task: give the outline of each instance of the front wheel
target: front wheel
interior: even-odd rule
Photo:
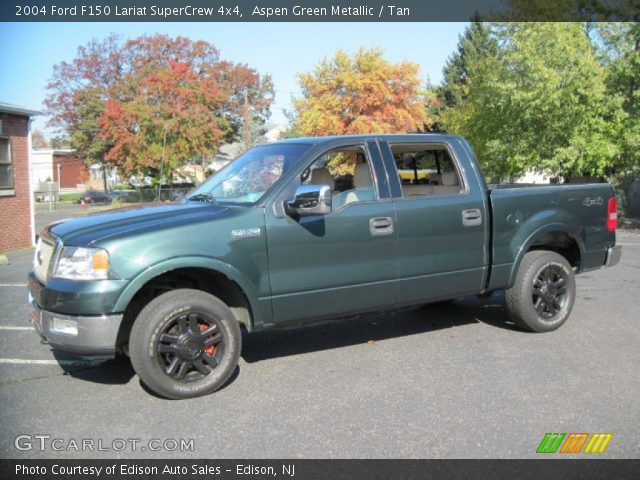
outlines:
[[[238,364],[241,348],[241,333],[238,322],[228,307],[218,298],[202,291],[189,289],[177,289],[164,294],[154,299],[141,311],[132,328],[129,345],[129,351],[133,367],[140,378],[150,389],[162,396],[172,399],[181,399],[209,394],[221,388],[230,377]]]
[[[505,292],[506,304],[509,317],[519,326],[525,329],[536,332],[546,332],[554,330],[564,324],[571,312],[575,299],[575,277],[571,266],[565,258],[554,252],[540,250],[526,253],[520,265],[514,285]]]

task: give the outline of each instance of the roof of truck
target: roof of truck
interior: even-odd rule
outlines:
[[[338,140],[350,139],[354,140],[361,141],[373,138],[385,140],[396,140],[409,139],[419,141],[423,141],[426,139],[435,141],[454,138],[458,137],[449,134],[433,133],[396,134],[377,134],[374,133],[370,134],[344,135],[309,137],[300,137],[284,139],[272,143],[301,143],[316,144]]]

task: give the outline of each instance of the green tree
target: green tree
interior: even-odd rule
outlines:
[[[463,34],[459,37],[457,49],[447,60],[443,69],[443,81],[436,89],[437,96],[444,108],[451,108],[457,106],[465,99],[470,65],[476,64],[486,58],[493,57],[497,54],[498,47],[497,40],[492,31],[491,26],[488,22],[483,22],[476,18],[465,28]]]
[[[617,137],[620,149],[620,155],[613,171],[614,175],[609,180],[615,185],[619,199],[619,206],[624,215],[638,217],[640,213],[638,202],[633,199],[638,183],[640,172],[640,23],[600,23],[595,25],[595,31],[598,37],[602,60],[607,69],[607,88],[610,96],[618,96],[621,100],[624,113],[623,127]]]
[[[465,136],[473,146],[487,174],[500,178],[516,177],[528,170],[546,171],[556,175],[606,174],[619,156],[619,147],[614,139],[619,132],[622,119],[619,97],[607,95],[606,70],[597,59],[594,46],[586,34],[584,25],[577,23],[512,23],[494,25],[499,47],[496,55],[477,58],[468,64],[468,81],[463,102],[443,114],[443,122],[448,130]]]
[[[619,172],[630,171],[634,173],[640,173],[640,162],[639,158],[640,150],[640,23],[619,23],[597,23],[597,30],[601,40],[603,61],[607,69],[606,81],[608,90],[611,96],[617,96],[621,98],[624,115],[624,126],[619,137],[620,145],[620,160],[617,165]]]

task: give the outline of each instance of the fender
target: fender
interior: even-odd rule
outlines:
[[[581,258],[584,254],[585,250],[584,242],[579,234],[579,230],[566,223],[558,222],[542,225],[531,232],[524,241],[520,243],[521,234],[514,236],[513,242],[520,245],[518,250],[510,273],[508,286],[513,286],[522,259],[534,242],[539,238],[547,233],[558,232],[564,233],[577,243]]]
[[[131,280],[118,298],[114,311],[120,312],[124,311],[133,297],[147,282],[160,275],[169,271],[184,268],[204,268],[224,274],[238,285],[244,293],[251,307],[252,313],[252,326],[256,325],[258,326],[263,324],[263,313],[257,302],[257,295],[250,281],[240,272],[230,265],[214,258],[203,256],[189,256],[172,258],[155,264],[144,270]]]

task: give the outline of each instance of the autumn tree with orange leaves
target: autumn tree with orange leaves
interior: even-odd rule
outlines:
[[[87,158],[88,163],[106,162],[116,167],[124,175],[140,174],[158,176],[162,162],[165,176],[171,177],[173,171],[190,160],[215,153],[219,145],[234,138],[243,124],[242,102],[246,93],[251,103],[253,120],[264,121],[270,114],[269,108],[273,100],[273,86],[269,75],[262,76],[248,66],[220,60],[218,49],[206,42],[156,34],[152,36],[143,36],[123,42],[115,35],[100,41],[93,41],[79,48],[77,57],[70,63],[62,62],[54,67],[54,74],[48,86],[49,92],[46,102],[50,116],[50,125],[58,127],[70,137],[71,145]]]
[[[426,114],[425,100],[419,91],[421,81],[418,75],[419,65],[406,61],[394,64],[385,60],[380,49],[360,49],[353,57],[340,50],[332,58],[321,61],[311,72],[300,74],[298,78],[302,89],[302,96],[294,101],[295,115],[294,130],[301,135],[325,135],[371,133],[403,133],[425,131],[433,122]]]

